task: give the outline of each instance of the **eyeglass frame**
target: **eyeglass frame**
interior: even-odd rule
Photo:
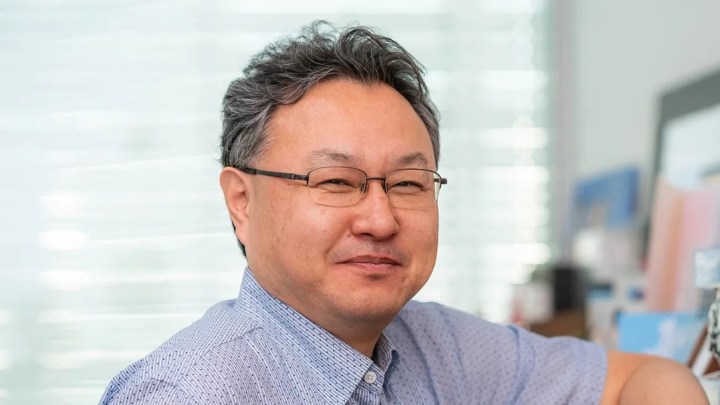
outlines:
[[[312,172],[320,169],[335,168],[345,168],[359,171],[365,175],[365,187],[360,189],[360,197],[356,203],[361,201],[369,188],[368,183],[371,180],[381,181],[383,192],[389,195],[389,191],[386,184],[387,175],[394,172],[404,170],[417,170],[429,172],[435,174],[433,181],[439,184],[437,191],[434,196],[434,202],[437,203],[440,188],[448,182],[447,178],[443,178],[438,172],[429,169],[421,168],[405,168],[388,171],[383,177],[371,177],[364,171],[358,168],[347,166],[324,166],[310,170],[306,175],[294,173],[286,172],[271,171],[248,167],[237,167],[235,168],[247,174],[256,175],[260,175],[291,180],[298,180],[306,182],[306,187],[310,188],[309,179]]]

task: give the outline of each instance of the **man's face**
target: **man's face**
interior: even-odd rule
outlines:
[[[246,176],[252,187],[248,204],[248,225],[245,243],[250,267],[261,285],[276,297],[327,329],[335,322],[388,322],[427,281],[434,266],[437,251],[438,213],[436,204],[420,209],[393,208],[379,181],[370,181],[367,193],[357,204],[347,207],[333,207],[318,205],[312,201],[304,182],[261,176]],[[268,151],[253,165],[260,169],[305,174],[316,168],[326,166],[349,166],[364,170],[370,177],[383,176],[389,171],[404,168],[422,168],[436,170],[430,138],[424,124],[407,101],[396,91],[385,84],[365,85],[346,80],[332,80],[318,84],[297,103],[278,108],[270,124]]]

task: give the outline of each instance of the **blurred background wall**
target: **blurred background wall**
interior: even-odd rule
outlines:
[[[720,2],[709,0],[677,1],[600,1],[580,0],[567,3],[572,7],[573,25],[576,34],[573,46],[573,62],[575,83],[572,112],[574,117],[573,155],[575,177],[581,177],[628,164],[640,166],[645,180],[654,168],[658,98],[662,92],[720,67],[720,27],[715,22],[715,17],[720,14]],[[646,180],[642,185],[642,208],[647,209],[650,186]]]

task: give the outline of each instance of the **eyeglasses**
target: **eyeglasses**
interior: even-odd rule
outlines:
[[[372,180],[380,181],[393,207],[398,208],[412,208],[417,209],[426,208],[435,204],[437,200],[441,186],[448,181],[433,170],[409,168],[390,171],[382,177],[370,177],[362,170],[350,167],[333,166],[314,169],[306,175],[282,172],[269,171],[246,167],[237,168],[243,172],[254,175],[261,175],[293,180],[305,181],[312,201],[320,205],[338,207],[345,207],[353,205],[362,199],[368,189],[368,182]]]

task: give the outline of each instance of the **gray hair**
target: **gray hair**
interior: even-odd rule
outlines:
[[[346,78],[365,84],[384,83],[390,85],[404,97],[422,120],[428,131],[432,145],[436,164],[440,161],[438,113],[429,96],[428,90],[423,78],[424,69],[420,63],[397,42],[362,26],[353,26],[340,31],[325,21],[316,21],[302,29],[297,37],[284,39],[269,45],[261,52],[253,57],[240,78],[230,84],[223,100],[223,127],[221,143],[221,159],[223,166],[242,167],[249,166],[267,147],[269,123],[277,106],[295,103],[320,81],[333,78]]]

